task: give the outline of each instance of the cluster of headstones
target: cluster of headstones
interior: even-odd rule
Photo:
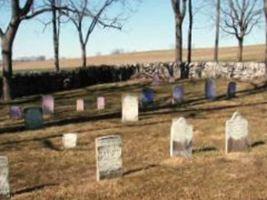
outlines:
[[[42,127],[43,125],[43,115],[50,115],[54,113],[54,108],[55,104],[54,101],[54,97],[50,95],[47,95],[42,97],[42,103],[41,107],[36,106],[34,107],[28,107],[24,109],[23,109],[19,106],[11,106],[10,109],[10,117],[13,119],[20,119],[24,118],[25,124],[25,126],[29,129],[37,129]],[[77,112],[81,112],[85,110],[85,106],[84,99],[77,99],[76,106],[76,110]],[[97,109],[100,110],[104,110],[105,108],[105,97],[98,97],[97,100]]]

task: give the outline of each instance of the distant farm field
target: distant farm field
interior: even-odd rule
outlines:
[[[88,65],[115,64],[127,64],[142,63],[165,62],[169,62],[174,60],[174,50],[160,50],[156,51],[138,52],[132,53],[128,53],[116,55],[108,55],[102,56],[88,57]],[[45,61],[23,62],[14,62],[14,70],[46,70],[53,69],[53,60],[49,60]],[[244,49],[244,61],[263,61],[264,59],[265,45],[254,45],[252,46],[246,46]],[[210,48],[194,49],[193,52],[193,61],[211,61],[213,58],[213,49]],[[234,47],[226,47],[220,49],[220,55],[219,59],[222,61],[236,61],[236,57],[238,48]],[[64,59],[60,61],[61,67],[65,69],[68,68],[74,68],[80,66],[81,61],[78,57],[77,59]],[[186,58],[186,52],[184,52],[184,58]]]

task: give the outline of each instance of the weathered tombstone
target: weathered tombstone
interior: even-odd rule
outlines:
[[[10,196],[10,192],[9,177],[8,160],[9,159],[5,156],[0,156],[0,199],[8,199]]]
[[[138,103],[138,96],[130,94],[127,94],[122,96],[122,121],[125,122],[134,122],[138,121],[138,114],[139,110]]]
[[[170,147],[170,155],[171,157],[176,156],[181,156],[187,158],[191,158],[192,156],[192,143],[193,133],[193,129],[192,125],[189,125],[186,120],[185,118],[181,118],[177,119],[173,119],[171,128]]]
[[[97,169],[97,173],[96,178],[97,176],[97,181],[99,181],[103,179],[107,179],[114,178],[122,176],[123,171],[122,166],[122,141],[120,136],[118,135],[110,135],[112,136],[108,136],[97,138],[96,139],[96,157]]]
[[[154,105],[155,91],[153,89],[149,88],[145,88],[142,90],[141,97],[141,101],[142,107],[147,107],[152,106]]]
[[[84,111],[84,100],[82,99],[77,99],[76,105],[76,109],[79,113],[80,112]]]
[[[105,108],[105,97],[98,97],[97,100],[97,109],[100,110],[104,110]]]
[[[213,79],[207,79],[205,85],[205,95],[208,100],[212,100],[211,101],[216,99],[216,81]]]
[[[230,98],[234,98],[236,95],[236,83],[234,82],[230,82],[228,85],[227,93],[227,97]]]
[[[43,115],[42,108],[38,107],[30,107],[25,109],[24,110],[24,114],[25,126],[29,129],[37,129],[42,127],[43,125]]]
[[[248,150],[249,146],[250,148],[249,136],[248,125],[248,121],[244,118],[243,118],[239,112],[235,112],[232,117],[231,119],[226,121],[226,128],[225,132],[226,136],[226,145],[225,150],[226,148],[226,153],[243,151]]]
[[[44,95],[46,96],[42,96],[42,104],[43,114],[47,115],[49,114],[53,114],[54,112],[54,100],[53,96],[49,95]]]
[[[172,102],[173,104],[182,103],[184,99],[184,90],[183,86],[176,86],[173,90],[173,98]]]
[[[11,106],[10,109],[10,117],[13,119],[21,119],[23,116],[21,107],[17,106]]]
[[[77,144],[77,134],[73,133],[67,133],[69,134],[64,134],[62,138],[63,145],[65,149],[68,149],[75,148]]]

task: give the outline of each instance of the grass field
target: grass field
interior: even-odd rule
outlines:
[[[87,60],[89,65],[114,64],[125,64],[142,63],[165,62],[169,62],[174,61],[174,50],[161,50],[157,51],[151,51],[145,52],[129,53],[118,55],[113,55],[90,57]],[[14,63],[14,70],[54,70],[53,60],[46,60],[48,61],[32,62],[22,62]],[[244,61],[263,61],[264,59],[265,45],[255,45],[253,46],[246,46],[244,49]],[[213,49],[205,48],[200,49],[194,49],[192,55],[193,61],[209,61],[213,60]],[[237,49],[236,47],[226,47],[220,49],[220,54],[219,59],[222,61],[236,61]],[[78,59],[65,59],[60,61],[61,67],[65,69],[68,68],[74,68],[81,65],[81,61],[78,57]],[[186,58],[186,52],[184,52],[184,58]]]
[[[267,199],[267,125],[267,96],[266,89],[256,84],[238,82],[238,91],[237,98],[228,100],[224,97],[228,82],[224,80],[218,80],[217,84],[219,97],[217,101],[211,102],[205,100],[203,92],[204,81],[191,81],[187,80],[174,83],[184,85],[186,100],[182,106],[173,108],[170,104],[171,91],[174,85],[168,83],[153,87],[157,93],[156,102],[158,109],[140,112],[140,122],[122,125],[120,116],[121,104],[121,94],[125,92],[139,92],[147,83],[133,82],[101,85],[70,91],[61,92],[54,94],[56,106],[54,115],[46,118],[46,123],[44,129],[32,131],[23,130],[23,121],[10,120],[8,116],[8,107],[0,106],[0,149],[1,155],[8,155],[10,163],[10,181],[14,200],[41,200],[54,199],[71,200],[106,199],[110,200],[127,199],[133,200],[172,199]],[[124,174],[122,178],[108,181],[96,182],[95,151],[95,137],[119,133],[123,138],[123,158]],[[225,122],[237,109],[249,120],[252,147],[249,152],[224,155],[224,140]],[[189,160],[178,158],[170,159],[169,154],[169,141],[171,119],[185,116],[194,127],[193,158]],[[77,132],[79,137],[78,148],[71,150],[63,150],[61,142],[62,133]],[[35,96],[17,100],[16,104],[23,106],[34,105],[39,105],[40,96]],[[104,95],[107,99],[107,109],[102,112],[97,112],[95,102],[98,95]],[[75,106],[76,98],[84,97],[86,104],[86,110],[83,114],[75,112]]]

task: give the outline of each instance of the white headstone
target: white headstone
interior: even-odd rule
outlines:
[[[77,144],[77,134],[73,133],[67,133],[69,134],[64,134],[62,138],[63,145],[65,149],[68,149],[75,148]]]
[[[188,158],[191,158],[192,156],[192,146],[193,130],[193,126],[188,124],[185,118],[181,118],[177,119],[173,119],[171,128],[170,147],[170,155],[171,157],[176,156],[180,156]]]
[[[108,136],[97,138],[96,139],[96,153],[97,173],[97,181],[104,179],[107,179],[114,178],[122,176],[123,171],[122,166],[122,141],[120,136],[116,135],[110,135],[112,136]]]
[[[226,153],[239,151],[243,151],[248,149],[250,145],[249,139],[248,122],[239,112],[235,112],[232,117],[231,119],[226,121],[226,128],[225,132],[226,136],[226,143],[225,145]]]
[[[80,112],[84,111],[84,100],[82,99],[78,99],[76,103],[76,109],[79,113]]]
[[[42,96],[42,104],[43,114],[47,115],[48,114],[53,114],[54,112],[54,100],[53,96],[49,95],[44,95],[46,96]]]
[[[138,121],[138,114],[139,110],[138,101],[138,97],[137,95],[125,94],[127,95],[123,95],[122,100],[122,121],[125,122],[134,122]]]
[[[100,110],[104,110],[105,108],[105,97],[98,97],[97,100],[97,109]]]
[[[8,160],[9,159],[5,156],[0,156],[0,199],[2,199],[10,197],[10,193],[9,178]]]

